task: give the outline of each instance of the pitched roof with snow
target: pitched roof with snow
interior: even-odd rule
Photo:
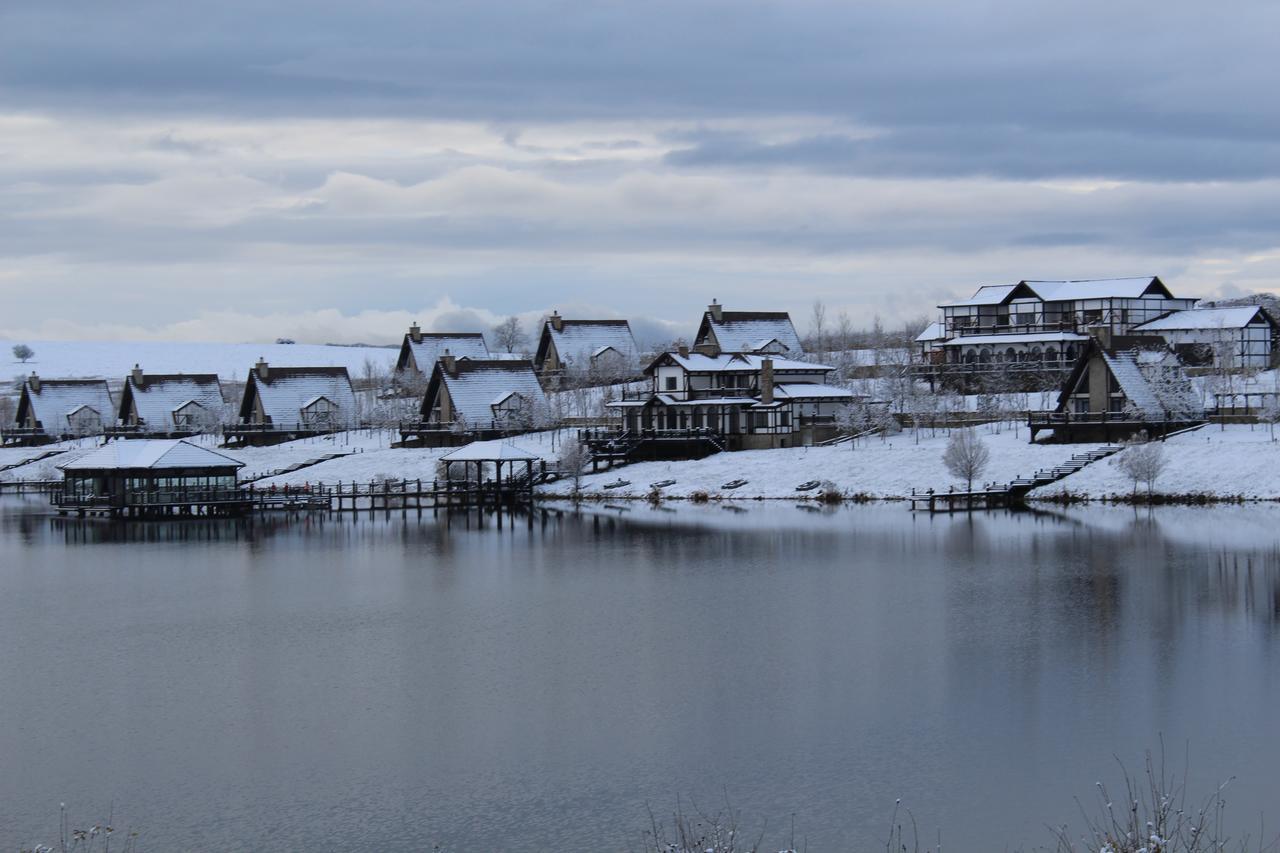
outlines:
[[[1197,308],[1172,312],[1167,315],[1134,327],[1134,332],[1228,329],[1239,329],[1251,325],[1261,312],[1263,320],[1267,319],[1260,306],[1247,306],[1212,308]]]
[[[1140,368],[1142,356],[1135,350],[1110,353],[1104,350],[1101,354],[1120,389],[1131,404],[1141,412],[1147,420],[1162,420],[1165,416],[1165,411],[1156,392]]]
[[[405,335],[396,367],[398,372],[410,367],[409,356],[412,355],[412,363],[421,372],[428,373],[432,370],[439,357],[447,352],[457,358],[486,359],[490,354],[482,333],[460,333],[456,332],[438,333],[418,333],[410,332]]]
[[[299,425],[303,421],[302,410],[319,397],[327,398],[338,410],[332,421],[334,425],[353,424],[356,419],[356,401],[346,367],[268,367],[266,380],[262,378],[257,368],[251,369],[240,410],[240,420],[251,423],[255,413],[254,402],[255,395],[261,402],[262,411],[271,424],[283,427]]]
[[[832,400],[837,399],[851,399],[855,396],[849,389],[825,384],[812,383],[782,383],[774,385],[774,399],[789,400],[820,399]]]
[[[946,339],[945,325],[941,321],[936,321],[929,324],[914,340],[919,343],[932,342],[938,341]]]
[[[971,298],[943,303],[940,307],[952,307],[996,305],[1000,304],[1016,290],[1019,285],[987,285],[979,287]]]
[[[794,357],[804,353],[803,346],[787,312],[742,312],[720,311],[721,319],[717,321],[711,311],[706,311],[703,317],[694,345],[709,343],[711,332],[722,351],[729,352],[753,352],[776,340]]]
[[[1045,301],[1061,301],[1114,298],[1138,298],[1148,294],[1148,290],[1156,290],[1156,295],[1170,296],[1167,289],[1157,276],[1088,280],[1066,280],[1036,281],[1030,280],[1022,282],[1030,287]]]
[[[646,370],[649,374],[657,363],[669,359],[689,372],[757,372],[761,370],[766,359],[772,360],[774,373],[796,372],[813,373],[834,371],[835,367],[814,363],[748,353],[723,352],[715,357],[694,351],[682,356],[678,351],[661,354]]]
[[[241,468],[245,463],[231,457],[206,448],[200,447],[184,440],[130,440],[112,442],[55,467],[65,471],[88,470],[121,470],[193,468]]]
[[[59,434],[70,427],[67,416],[87,406],[98,413],[105,425],[113,423],[115,415],[115,405],[105,380],[57,379],[38,379],[39,391],[33,390],[31,380],[27,379],[24,383],[18,409],[18,423],[25,423],[29,412],[48,434]]]
[[[153,427],[170,427],[174,425],[174,413],[193,402],[214,417],[221,417],[224,401],[218,377],[214,374],[170,375],[144,375],[141,383],[136,383],[132,375],[127,378],[123,390],[120,405],[120,418],[123,422],[128,417],[131,404],[140,422]]]
[[[447,391],[454,413],[472,424],[488,424],[495,416],[495,406],[517,393],[532,405],[546,404],[546,397],[530,362],[526,360],[518,361],[496,360],[467,360],[456,362],[455,371],[451,373],[437,364],[423,401],[422,413],[427,416],[435,406],[441,383]]]
[[[945,346],[982,345],[998,345],[1022,343],[1049,343],[1056,342],[1063,343],[1085,341],[1089,339],[1087,335],[1069,332],[1021,333],[1012,332],[1005,334],[981,335],[962,335],[946,341]]]
[[[446,454],[440,459],[445,462],[472,461],[504,462],[511,461],[538,461],[543,458],[540,454],[517,446],[506,440],[472,442]]]
[[[551,320],[545,320],[534,364],[540,367],[548,356],[549,350],[548,342],[554,343],[555,349],[560,361],[567,365],[587,366],[598,355],[611,347],[626,359],[636,359],[639,353],[628,320],[577,320],[561,319],[557,330]]]

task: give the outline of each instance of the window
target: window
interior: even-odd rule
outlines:
[[[670,391],[675,391],[678,387],[678,378],[675,376],[667,376],[665,379],[665,390]]]

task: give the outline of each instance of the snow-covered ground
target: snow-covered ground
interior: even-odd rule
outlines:
[[[243,380],[259,356],[275,366],[346,366],[355,378],[361,374],[366,359],[371,359],[383,372],[393,368],[399,351],[393,348],[304,345],[160,342],[31,341],[0,340],[0,376],[6,379],[35,372],[46,378],[103,378],[122,381],[136,362],[148,373],[215,373],[222,378]],[[12,347],[18,343],[25,343],[35,352],[34,357],[24,364],[12,357]]]
[[[677,482],[662,491],[669,497],[687,497],[696,492],[733,499],[798,497],[794,487],[809,480],[830,481],[844,494],[881,498],[903,497],[914,489],[945,489],[952,485],[964,486],[949,475],[941,459],[948,439],[942,430],[936,436],[923,432],[918,444],[910,433],[860,442],[855,450],[848,446],[799,448],[721,453],[697,461],[655,462],[640,463],[582,478],[583,492],[610,497],[641,497],[649,493],[651,483],[671,479]],[[1003,482],[1067,460],[1073,454],[1098,445],[1046,446],[1028,444],[1025,431],[995,433],[979,432],[991,451],[991,462],[981,481]],[[573,485],[563,482],[544,487],[549,494],[568,495]],[[620,480],[631,481],[629,486],[605,491],[603,485]],[[729,491],[722,484],[741,479],[748,484]]]
[[[1155,483],[1154,492],[1174,496],[1208,495],[1219,498],[1280,499],[1280,442],[1272,441],[1268,427],[1243,425],[1211,425],[1169,439],[1162,444],[1165,468]],[[1097,499],[1131,494],[1133,483],[1121,472],[1118,454],[1083,469],[1058,482],[1034,491],[1030,497],[1050,497],[1067,492],[1076,496]]]

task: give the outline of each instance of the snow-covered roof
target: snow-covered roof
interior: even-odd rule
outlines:
[[[494,440],[492,441],[477,441],[463,446],[441,457],[442,461],[448,462],[467,461],[486,461],[491,462],[504,461],[539,461],[543,457],[539,454],[517,446],[506,440]]]
[[[936,321],[929,324],[915,339],[916,342],[932,342],[946,339],[945,325],[941,321]]]
[[[261,400],[262,410],[272,424],[282,426],[299,424],[302,420],[302,410],[318,397],[326,397],[339,411],[333,423],[354,422],[356,415],[356,401],[347,370],[343,367],[306,367],[290,368],[268,367],[266,380],[262,379],[257,369],[251,370],[240,415],[243,420],[253,414],[249,407],[253,393]]]
[[[1087,335],[1068,332],[1053,332],[1051,333],[1021,334],[1016,333],[989,335],[958,336],[948,341],[943,346],[980,345],[999,345],[1021,343],[1045,343],[1056,342],[1061,343],[1085,341],[1089,339]]]
[[[611,348],[626,358],[633,359],[638,357],[638,348],[627,320],[576,320],[562,319],[558,330],[550,319],[544,325],[544,335],[549,336],[561,361],[567,365],[582,364]]]
[[[106,424],[113,423],[115,414],[115,405],[105,380],[53,379],[38,379],[40,391],[33,391],[30,378],[24,383],[23,398],[30,406],[35,420],[49,433],[57,433],[69,427],[67,416],[86,406],[96,411]],[[20,417],[26,413],[19,411]]]
[[[989,305],[998,305],[1018,287],[1017,283],[1012,285],[988,285],[979,287],[971,298],[942,303],[940,307],[955,307]]]
[[[1060,301],[1111,298],[1138,298],[1159,279],[1152,276],[1090,280],[1073,280],[1025,281],[1044,301]]]
[[[849,389],[831,385],[812,383],[783,383],[775,385],[774,392],[775,399],[850,399],[854,396]]]
[[[704,344],[702,329],[709,325],[721,350],[728,352],[749,352],[757,350],[776,340],[792,355],[803,355],[803,346],[787,312],[738,312],[722,311],[719,322],[709,310],[705,313],[697,344]]]
[[[231,457],[206,448],[200,447],[184,440],[125,440],[111,442],[71,461],[55,466],[65,471],[115,469],[158,469],[220,467],[242,468],[244,463]]]
[[[663,404],[669,406],[694,406],[717,405],[739,405],[746,406],[758,403],[757,398],[742,396],[708,397],[701,397],[694,399],[679,399],[669,394],[660,393],[655,396]]]
[[[687,355],[675,352],[665,354],[686,370],[692,372],[719,372],[760,371],[765,360],[772,358],[774,372],[829,372],[836,369],[830,366],[750,353],[723,352],[717,356],[710,356],[703,353],[691,352]]]
[[[1261,310],[1260,306],[1245,306],[1214,308],[1197,308],[1177,311],[1135,327],[1134,331],[1166,331],[1187,330],[1236,329],[1242,328],[1253,322]]]
[[[465,333],[447,332],[445,333],[416,333],[419,340],[414,341],[415,333],[407,333],[402,344],[401,360],[397,367],[402,370],[405,366],[404,354],[406,350],[412,353],[414,363],[419,371],[429,374],[439,357],[447,351],[456,358],[486,359],[491,355],[481,333]]]
[[[455,372],[451,373],[438,366],[433,382],[439,377],[447,391],[455,414],[474,424],[486,424],[494,418],[494,406],[514,393],[519,394],[531,404],[546,403],[546,398],[530,361],[467,360],[456,363]],[[429,411],[434,402],[430,388],[424,403],[424,411]]]
[[[1142,372],[1139,365],[1142,358],[1137,351],[1125,351],[1110,353],[1104,350],[1101,354],[1120,388],[1129,402],[1143,414],[1144,418],[1152,420],[1161,420],[1166,416],[1163,408],[1156,393]]]
[[[149,426],[172,426],[174,413],[188,404],[194,402],[215,417],[220,417],[224,403],[218,378],[215,374],[193,375],[144,375],[141,383],[136,383],[133,376],[127,377],[121,401],[121,418],[126,417],[130,399],[139,419]]]

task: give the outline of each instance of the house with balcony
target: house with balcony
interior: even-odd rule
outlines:
[[[218,376],[214,374],[148,374],[136,363],[123,385],[117,417],[118,425],[107,430],[108,436],[132,438],[174,438],[215,431],[222,424],[225,404]]]
[[[669,446],[671,456],[705,450],[765,449],[811,445],[836,435],[836,414],[841,407],[854,402],[855,396],[846,388],[827,384],[834,367],[755,353],[697,352],[683,348],[660,355],[644,370],[652,385],[642,392],[630,392],[608,406],[621,417],[620,430],[614,431],[638,444],[632,453],[638,457],[664,455],[663,446]]]
[[[273,444],[304,437],[325,434],[353,428],[359,425],[356,400],[347,369],[343,367],[273,367],[260,359],[249,373],[238,415],[238,423],[223,428],[227,444]]]
[[[1192,368],[1237,370],[1263,370],[1276,366],[1276,352],[1274,344],[1280,326],[1267,310],[1257,305],[1196,308],[1174,311],[1136,326],[1133,330],[1135,334],[1160,336],[1172,347],[1183,363]]]
[[[581,384],[610,384],[631,379],[638,369],[639,351],[628,320],[569,320],[554,311],[543,323],[533,364],[536,372],[548,384],[559,384],[566,380]]]
[[[1157,276],[1091,280],[1023,281],[1010,285],[982,286],[969,298],[940,305],[941,317],[916,339],[922,360],[916,372],[931,379],[959,379],[966,389],[988,376],[1000,374],[1019,377],[1029,386],[1058,381],[1073,367],[1092,329],[1104,329],[1113,335],[1127,335],[1143,324],[1167,313],[1191,309],[1197,300],[1176,298]]]
[[[550,405],[531,362],[527,360],[487,359],[458,359],[451,355],[442,355],[433,370],[423,398],[418,421],[401,423],[400,430],[402,444],[433,446],[454,446],[478,439],[485,439],[525,432],[549,424]]]
[[[491,356],[482,332],[423,332],[416,322],[411,325],[402,342],[395,370],[396,380],[411,381],[416,378],[425,378],[430,375],[441,355],[450,354],[456,358],[485,359]]]
[[[719,352],[777,355],[793,358],[804,356],[803,345],[787,312],[755,312],[727,311],[714,299],[701,319],[693,347],[695,351],[715,350]]]
[[[33,372],[22,384],[14,423],[3,430],[0,438],[7,446],[34,446],[68,439],[100,435],[115,421],[115,404],[107,382],[101,379],[43,379]]]

